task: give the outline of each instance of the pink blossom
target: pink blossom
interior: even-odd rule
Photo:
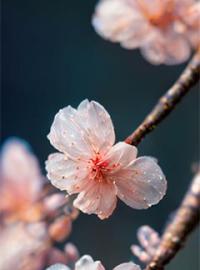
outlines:
[[[87,255],[84,255],[76,262],[74,270],[106,270],[100,261],[94,261],[91,256]],[[124,263],[119,265],[112,270],[141,270],[141,268],[137,265],[131,262],[127,262],[129,263]],[[67,266],[60,264],[56,264],[45,270],[69,270],[71,269]]]
[[[101,0],[97,6],[92,22],[95,29],[102,37],[111,41],[120,43],[125,48],[130,49],[141,48],[142,55],[150,62],[153,64],[176,64],[184,62],[189,58],[192,48],[196,48],[200,43],[200,3],[194,0],[109,0]]]
[[[157,232],[150,227],[146,225],[139,227],[137,234],[138,240],[141,246],[137,245],[132,245],[131,248],[132,253],[140,259],[140,261],[146,264],[146,263],[150,262],[150,261],[156,252],[157,249],[160,243],[160,238]]]
[[[65,198],[64,194],[53,194],[44,196],[43,189],[44,178],[40,172],[39,164],[36,158],[30,151],[26,143],[18,139],[10,139],[3,147],[0,158],[0,255],[0,269],[8,270],[12,269],[21,270],[42,270],[50,263],[55,263],[59,261],[66,263],[74,264],[78,254],[75,248],[71,245],[64,251],[59,250],[53,246],[54,242],[62,240],[68,236],[71,230],[72,220],[76,218],[73,209],[69,200]],[[69,210],[69,215],[61,216],[60,210],[63,205]]]
[[[85,213],[91,214],[95,213],[102,219],[109,217],[115,209],[118,197],[128,205],[133,208],[138,209],[145,209],[159,202],[163,197],[166,191],[166,180],[162,171],[155,160],[150,157],[144,157],[136,158],[137,154],[137,148],[124,142],[120,142],[114,145],[115,135],[113,125],[110,117],[106,110],[98,102],[85,100],[79,105],[77,110],[69,106],[59,111],[56,115],[48,137],[51,143],[60,153],[55,153],[50,155],[46,163],[47,175],[53,185],[61,190],[65,190],[70,194],[79,194],[74,201],[74,206],[78,208]]]
[[[41,210],[41,205],[36,203],[40,195],[43,181],[43,177],[40,171],[38,162],[36,158],[29,150],[27,146],[24,142],[17,139],[10,139],[4,146],[1,154],[0,163],[0,183],[1,187],[0,192],[0,212],[12,219],[21,220],[30,220],[35,221],[40,218]]]

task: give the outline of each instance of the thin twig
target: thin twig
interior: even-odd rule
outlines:
[[[179,78],[175,83],[160,99],[156,105],[153,109],[139,126],[130,136],[126,138],[125,142],[134,145],[138,145],[143,138],[157,126],[157,124],[161,122],[175,107],[180,101],[199,80],[200,78],[200,48],[196,53]]]
[[[183,245],[188,235],[198,224],[200,216],[200,171],[194,178],[191,185],[182,202],[173,220],[167,227],[164,232],[159,246],[156,253],[151,261],[144,270],[163,270],[165,265],[171,261],[171,260],[176,254]]]

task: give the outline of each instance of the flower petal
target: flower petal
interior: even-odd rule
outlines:
[[[76,162],[72,160],[67,158],[64,154],[56,153],[55,154],[51,154],[46,162],[46,169],[48,173],[47,176],[53,185],[61,190],[65,190],[70,194],[76,193],[80,192],[84,188],[87,183],[88,179],[88,172],[86,164],[83,162]]]
[[[183,37],[171,31],[168,33],[163,33],[156,31],[154,33],[152,33],[151,37],[141,48],[141,52],[144,57],[150,62],[157,65],[162,64],[166,64],[170,65],[179,64],[184,62],[189,58],[191,51],[190,46],[187,40]]]
[[[56,264],[55,264],[47,268],[46,270],[70,270],[70,268],[62,264],[58,263]]]
[[[135,48],[141,45],[144,40],[146,39],[148,32],[149,27],[148,23],[138,8],[137,3],[133,1],[109,0],[100,1],[96,8],[95,16],[93,16],[92,23],[97,33],[103,37],[103,38],[108,39],[114,42],[120,42],[124,48]]]
[[[79,209],[83,212],[89,214],[97,214],[99,218],[104,219],[109,217],[115,209],[117,200],[116,195],[116,189],[112,182],[107,181],[107,182],[103,180],[103,181],[99,182],[98,180],[91,180],[85,188],[77,197],[74,201],[74,206]]]
[[[52,145],[60,151],[63,152],[72,158],[79,159],[87,159],[91,158],[94,154],[101,151],[106,152],[113,144],[115,139],[115,135],[113,125],[110,117],[106,110],[98,103],[93,101],[84,100],[79,106],[77,110],[69,106],[59,111],[55,117],[54,121],[51,128],[50,133],[48,136]]]
[[[84,123],[84,129],[88,137],[88,139],[91,145],[92,145],[95,152],[96,153],[100,152],[102,154],[106,153],[112,146],[114,144],[115,140],[115,134],[113,124],[109,114],[108,113],[100,104],[94,101],[89,102],[86,98],[78,107],[78,113],[80,117],[82,123]]]
[[[115,174],[115,179],[116,185],[118,189],[118,197],[128,205],[136,209],[146,209],[152,205],[156,204],[162,199],[166,192],[167,184],[165,177],[161,169],[155,161],[155,160],[149,157],[140,157],[133,162],[130,166],[125,169],[120,171]]]
[[[127,263],[123,263],[114,268],[113,270],[141,270],[140,266],[133,263],[133,262],[129,262]]]
[[[75,265],[75,270],[105,270],[105,269],[101,263],[100,261],[95,261],[95,263],[91,256],[87,255],[83,255]]]
[[[0,159],[0,165],[1,177],[0,175],[1,188],[0,192],[2,193],[0,197],[1,202],[0,205],[0,209],[7,208],[11,211],[15,211],[16,204],[24,207],[30,203],[33,203],[33,201],[37,200],[39,192],[42,186],[43,177],[41,174],[38,162],[35,156],[31,152],[27,143],[19,139],[14,138],[10,139],[4,144]],[[16,198],[16,194],[18,195]]]
[[[75,109],[70,106],[62,109],[56,114],[48,137],[51,143],[55,148],[73,158],[87,158],[91,156],[92,151],[90,143],[87,138],[87,134],[85,134],[83,126],[83,122],[81,123],[80,117]]]
[[[113,146],[103,159],[102,162],[102,163],[106,163],[108,164],[108,168],[107,175],[112,175],[123,168],[130,166],[130,162],[131,163],[136,159],[137,153],[137,148],[124,142],[119,142]]]

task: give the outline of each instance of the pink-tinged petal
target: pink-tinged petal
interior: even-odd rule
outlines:
[[[182,16],[182,20],[186,23],[186,27],[187,31],[186,35],[191,43],[193,47],[193,48],[197,48],[200,44],[200,2],[196,2],[187,9],[181,14]]]
[[[123,47],[128,48],[135,48],[139,46],[146,40],[149,28],[149,25],[145,18],[138,8],[136,1],[132,1],[126,0],[123,1],[119,0],[103,0],[105,1],[100,1],[96,8],[95,13],[93,17],[92,23],[97,33],[103,37],[103,38],[108,39],[114,42],[120,42]]]
[[[98,179],[94,179],[96,180],[91,180],[85,188],[77,197],[74,201],[74,206],[78,208],[83,212],[89,214],[97,214],[100,219],[104,219],[109,217],[115,209],[116,205],[117,198],[116,197],[116,189],[112,182],[101,180],[103,181],[98,181]]]
[[[115,182],[118,189],[118,197],[128,205],[133,208],[138,209],[145,209],[157,203],[162,199],[166,192],[167,184],[165,177],[161,169],[155,161],[155,160],[149,157],[140,157],[135,160],[130,166],[125,169],[118,172],[115,176]]]
[[[88,165],[83,162],[76,162],[68,158],[63,154],[58,153],[52,154],[51,154],[46,162],[47,177],[48,177],[52,184],[53,185],[61,190],[65,190],[70,194],[77,193],[84,189],[85,185],[87,185],[88,177],[88,171],[87,166]]]
[[[113,270],[141,270],[140,266],[133,263],[133,262],[129,262],[127,263],[123,263],[115,267]]]
[[[157,65],[162,64],[166,64],[170,65],[179,64],[185,62],[189,57],[191,53],[190,45],[189,44],[187,40],[183,36],[171,33],[167,34],[168,33],[163,33],[155,32],[150,41],[149,39],[141,48],[141,52],[144,57],[150,62],[153,64]]]
[[[27,144],[23,141],[18,139],[10,139],[5,144],[2,151],[1,156],[0,165],[1,177],[1,199],[0,208],[6,210],[10,211],[14,210],[17,205],[25,207],[37,200],[42,186],[43,177],[40,172],[39,164],[36,158],[30,151]]]
[[[129,166],[135,160],[137,156],[137,148],[124,142],[119,142],[113,146],[103,159],[101,163],[107,165],[106,168],[107,169],[106,174],[108,175],[112,175],[116,173],[118,171]]]
[[[92,149],[90,143],[89,143],[87,134],[85,134],[83,126],[83,121],[82,124],[80,118],[75,109],[70,106],[62,109],[57,113],[55,117],[48,137],[51,143],[55,148],[71,157],[76,158],[80,158],[82,159],[90,157],[92,153]]]
[[[23,223],[15,223],[4,227],[2,229],[0,232],[0,269],[5,270],[34,270],[43,269],[45,265],[45,261],[46,255],[49,249],[49,241],[47,233],[45,223],[34,223],[27,225]]]
[[[113,124],[109,114],[108,113],[103,106],[102,106],[98,103],[94,101],[89,102],[87,99],[80,103],[78,107],[78,113],[82,122],[84,126],[84,132],[87,134],[89,142],[95,152],[95,153],[99,153],[103,154],[107,152],[112,146],[114,144],[115,138],[115,134]]]
[[[96,153],[101,151],[106,152],[113,144],[115,139],[115,135],[113,125],[110,117],[106,110],[98,103],[93,101],[84,100],[79,106],[77,111],[70,106],[69,106],[59,111],[55,117],[54,121],[51,128],[50,133],[48,136],[52,145],[60,151],[63,152],[70,157],[74,159],[80,159],[87,160],[92,157]]]
[[[84,255],[84,257],[83,255],[75,265],[75,270],[105,270],[105,269],[101,263],[100,261],[94,261],[91,256],[88,255]]]

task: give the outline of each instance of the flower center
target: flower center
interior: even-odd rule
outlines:
[[[169,1],[165,4],[164,5],[161,1],[160,3],[160,7],[159,9],[154,11],[149,9],[146,5],[146,3],[142,0],[137,0],[138,4],[143,13],[146,18],[153,26],[161,28],[165,28],[171,23],[175,20],[174,9],[174,0],[167,0]]]

